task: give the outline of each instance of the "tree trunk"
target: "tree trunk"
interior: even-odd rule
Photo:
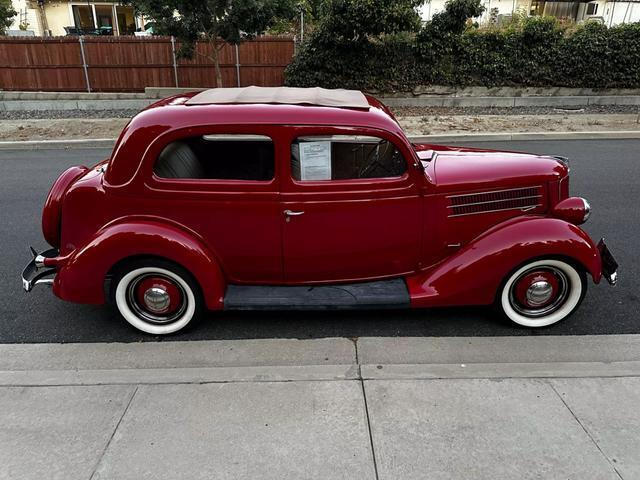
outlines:
[[[216,80],[216,86],[219,88],[223,87],[223,83],[219,61],[219,49],[218,42],[217,38],[210,38],[210,44],[212,48],[212,57],[214,64],[215,68]]]

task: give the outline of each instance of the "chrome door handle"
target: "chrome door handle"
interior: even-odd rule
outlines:
[[[290,210],[286,209],[288,210],[284,210],[285,217],[285,221],[290,223],[292,215],[293,216],[298,216],[304,214],[304,211],[294,211]]]
[[[304,211],[299,211],[285,210],[284,213],[287,216],[297,216],[301,215],[305,213]]]

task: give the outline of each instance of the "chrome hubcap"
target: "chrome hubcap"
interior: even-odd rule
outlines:
[[[538,306],[542,305],[546,303],[552,298],[553,293],[553,288],[551,284],[546,281],[542,280],[534,282],[527,290],[526,295],[527,303],[533,306]]]
[[[181,317],[187,307],[187,296],[183,287],[171,277],[155,273],[142,275],[131,281],[127,288],[127,300],[129,305],[139,318],[150,323],[159,324],[168,324]]]
[[[168,309],[171,300],[169,294],[164,290],[158,287],[153,287],[146,290],[143,297],[145,306],[148,310],[154,313],[164,313]]]
[[[519,275],[510,286],[509,301],[514,310],[525,316],[534,318],[548,315],[559,309],[565,302],[570,291],[570,283],[565,273],[561,270],[552,266],[533,267]]]

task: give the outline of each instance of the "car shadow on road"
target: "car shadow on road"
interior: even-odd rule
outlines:
[[[175,339],[236,338],[234,339],[259,338],[317,338],[340,337],[351,338],[381,336],[387,337],[440,336],[476,335],[519,335],[526,334],[526,330],[513,327],[501,319],[491,308],[450,308],[419,310],[413,310],[297,311],[239,312],[210,313],[197,325],[183,333],[175,335]]]

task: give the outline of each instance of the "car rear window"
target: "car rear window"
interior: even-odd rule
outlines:
[[[154,166],[154,174],[160,178],[179,179],[225,180],[268,181],[274,178],[274,147],[271,138],[263,135],[227,134],[216,134],[181,139],[168,144],[159,155]]]
[[[329,135],[327,136],[308,136],[296,138],[291,147],[291,169],[293,180],[302,181],[346,180],[354,179],[401,177],[406,171],[406,162],[404,158],[392,142],[373,136]]]

